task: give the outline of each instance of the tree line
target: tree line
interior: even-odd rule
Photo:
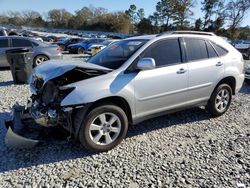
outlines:
[[[146,34],[157,33],[172,30],[184,30],[209,31],[232,38],[246,38],[250,33],[250,26],[242,28],[241,25],[250,9],[250,0],[203,0],[201,3],[201,7],[202,13],[201,17],[195,20],[193,17],[196,0],[160,0],[155,6],[155,11],[150,15],[146,17],[145,12],[143,8],[137,8],[136,5],[131,5],[126,11],[110,12],[105,8],[91,6],[76,10],[73,14],[64,9],[52,9],[47,12],[46,16],[42,16],[39,12],[33,11],[25,11],[21,12],[17,11],[10,11],[0,16],[0,24],[12,24],[18,26],[23,26],[44,27],[57,28],[106,31],[126,33],[139,34]]]

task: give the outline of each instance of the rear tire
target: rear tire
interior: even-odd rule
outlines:
[[[120,107],[110,104],[106,105],[102,105],[91,110],[81,124],[79,135],[79,140],[82,145],[87,149],[97,152],[102,152],[107,151],[117,146],[126,136],[128,128],[128,120],[126,115],[124,111]],[[76,118],[82,118],[81,110],[77,112],[81,114],[76,114]]]
[[[39,55],[37,56],[36,56],[34,60],[33,65],[35,67],[41,64],[45,61],[49,60],[49,59],[47,56],[43,55]]]
[[[213,116],[217,117],[222,115],[227,111],[230,106],[232,97],[232,88],[227,84],[222,84],[218,86],[217,87],[212,94],[210,99],[209,99],[208,103],[206,107],[207,111],[213,115]]]

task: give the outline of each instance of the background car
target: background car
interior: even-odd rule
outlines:
[[[85,53],[90,46],[94,44],[99,44],[103,42],[104,40],[105,42],[105,39],[97,38],[89,38],[91,39],[87,39],[83,41],[80,43],[73,44],[68,46],[68,49],[69,53],[76,53],[81,54]]]
[[[238,43],[236,43],[234,47],[243,54],[244,59],[249,60],[250,60],[250,41],[242,41]]]
[[[67,38],[67,39],[62,41],[62,40],[57,42],[56,44],[60,47],[62,51],[66,51],[68,50],[68,46],[72,44],[74,44],[82,42],[84,39],[80,38]]]
[[[250,64],[249,64],[245,66],[245,81],[249,86],[250,84]]]
[[[119,41],[120,40],[106,40],[99,44],[94,44],[89,47],[86,53],[92,56],[94,56],[94,55],[108,46],[113,44]]]
[[[16,36],[9,36],[5,37],[0,37],[0,67],[8,67],[9,65],[6,56],[6,50],[12,49],[15,48],[25,47],[31,49],[33,52],[33,66],[36,66],[47,60],[52,59],[61,59],[62,57],[61,51],[59,47],[56,45],[52,45],[48,44],[35,40],[31,38]]]
[[[7,36],[8,35],[6,29],[4,28],[0,28],[0,36]]]

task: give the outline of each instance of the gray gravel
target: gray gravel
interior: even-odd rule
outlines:
[[[78,143],[68,143],[64,141],[49,142],[30,150],[14,150],[6,148],[4,144],[4,136],[6,132],[2,122],[0,128],[0,187],[98,187],[186,187],[250,187],[250,86],[245,85],[238,95],[234,97],[230,110],[223,116],[215,119],[211,118],[203,109],[197,108],[150,120],[129,128],[128,136],[119,146],[109,152],[97,154],[88,152]],[[19,86],[13,85],[9,70],[1,70],[0,75],[0,121],[8,118],[11,106],[17,102],[25,105],[30,89],[26,86]]]

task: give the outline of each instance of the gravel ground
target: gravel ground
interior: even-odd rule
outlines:
[[[119,146],[109,152],[97,154],[88,152],[78,143],[70,143],[63,141],[48,142],[31,150],[15,150],[7,148],[4,144],[5,129],[2,121],[8,119],[11,106],[17,102],[25,105],[30,89],[26,86],[14,86],[9,70],[1,70],[0,75],[0,118],[1,122],[0,131],[0,187],[129,187],[133,188],[140,187],[242,187],[250,187],[250,86],[244,85],[239,94],[234,97],[230,110],[221,117],[213,119],[203,109],[197,108],[153,119],[129,128],[128,136]]]

